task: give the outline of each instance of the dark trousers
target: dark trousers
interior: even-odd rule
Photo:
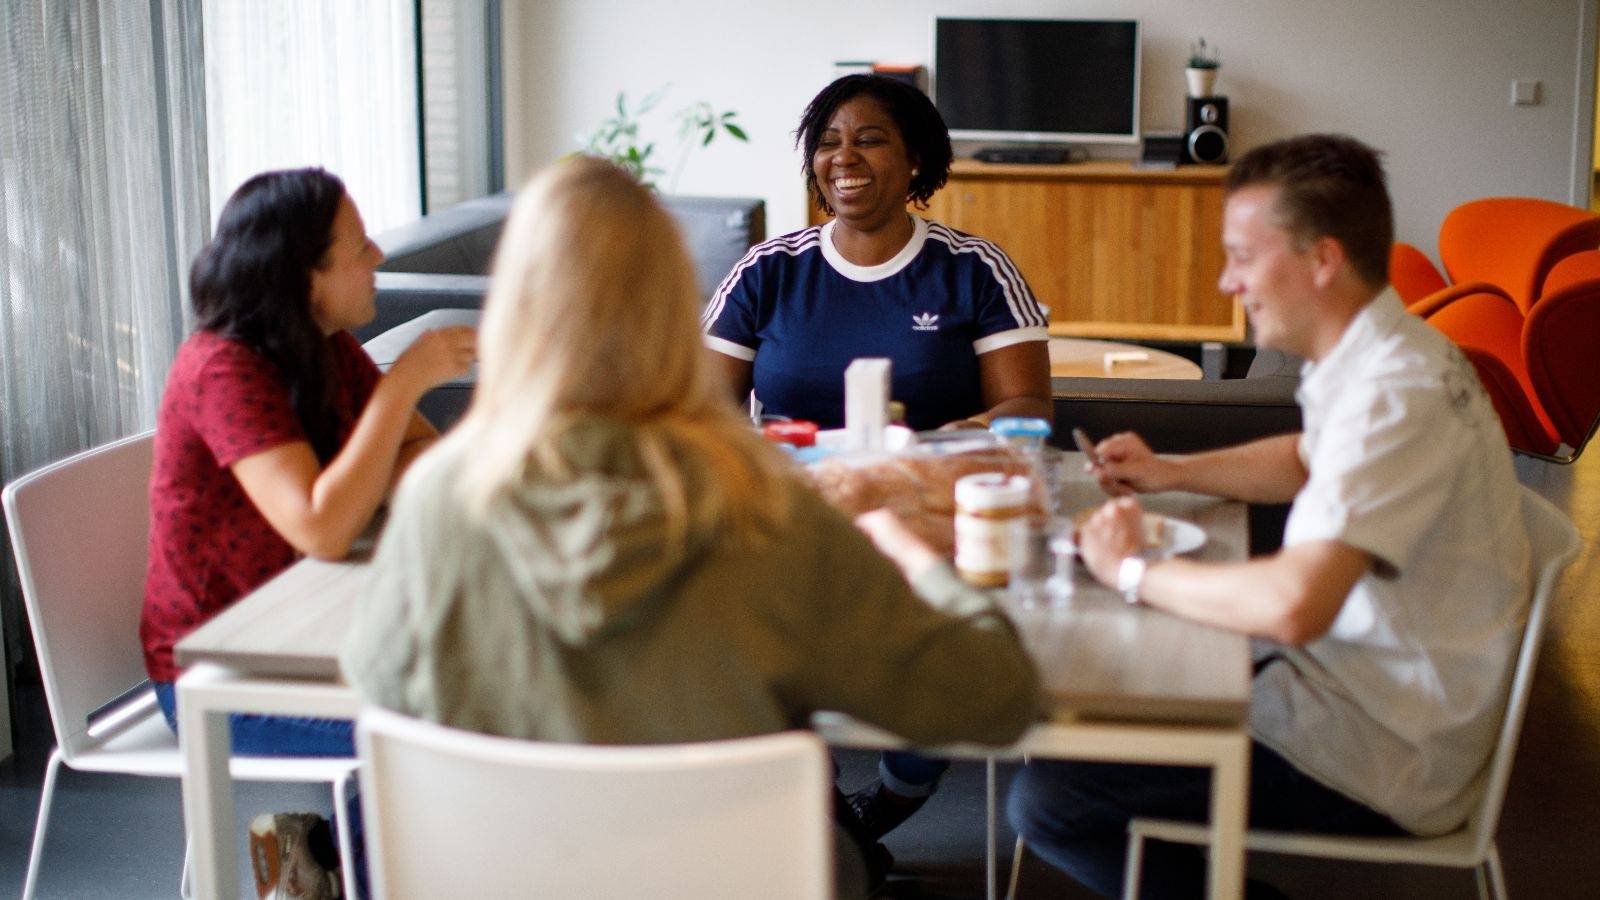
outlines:
[[[1211,771],[1201,768],[1037,760],[1019,770],[1012,783],[1006,810],[1012,826],[1038,856],[1104,896],[1117,896],[1123,885],[1128,821],[1139,816],[1206,822],[1209,817]],[[1388,817],[1317,782],[1260,743],[1252,743],[1248,825],[1273,830],[1372,835],[1396,835],[1406,833]],[[1205,886],[1205,859],[1201,848],[1147,840],[1142,871],[1142,897],[1202,897]]]

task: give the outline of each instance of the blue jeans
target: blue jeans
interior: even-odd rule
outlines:
[[[1128,820],[1140,816],[1196,821],[1209,819],[1210,770],[1186,767],[1052,761],[1037,760],[1019,770],[1012,783],[1006,813],[1015,830],[1040,857],[1103,896],[1116,896],[1123,886]],[[1388,817],[1317,782],[1264,745],[1252,743],[1248,825],[1275,830],[1371,835],[1397,835],[1406,833]],[[1199,848],[1147,841],[1142,872],[1143,897],[1198,897],[1204,893],[1205,859]]]
[[[353,721],[247,714],[229,714],[232,754],[243,756],[354,757]],[[174,684],[170,682],[152,682],[158,702],[169,726],[176,734],[177,724]]]
[[[235,713],[229,716],[232,754],[241,756],[294,757],[354,757],[353,721]],[[353,848],[355,871],[358,890],[362,897],[368,896],[368,878],[364,850],[364,834],[358,797],[351,797],[345,810]],[[172,682],[151,682],[168,726],[176,733],[178,729],[174,686]]]
[[[949,760],[927,757],[908,751],[885,751],[879,757],[879,778],[888,789],[901,797],[925,797],[931,795],[937,787],[938,781],[949,766]]]

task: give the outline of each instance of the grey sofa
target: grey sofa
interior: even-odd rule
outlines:
[[[434,309],[481,308],[495,249],[515,195],[506,192],[469,201],[373,237],[386,257],[377,274],[377,314],[373,321],[354,332],[362,343]],[[677,219],[694,260],[702,295],[707,297],[751,246],[765,239],[765,208],[762,199],[676,196],[662,196],[663,203]]]
[[[1197,381],[1099,378],[1056,378],[1052,380],[1057,445],[1071,450],[1070,429],[1079,426],[1096,439],[1121,431],[1137,431],[1156,451],[1174,453],[1198,452],[1301,429],[1300,411],[1294,397],[1299,381],[1299,359],[1277,351],[1261,351],[1255,355],[1246,378]]]

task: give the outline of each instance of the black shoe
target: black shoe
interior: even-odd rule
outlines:
[[[860,832],[871,840],[878,840],[900,825],[927,802],[927,795],[919,797],[902,797],[885,788],[880,781],[875,780],[871,785],[849,796],[849,805],[859,824]]]
[[[887,882],[888,875],[894,866],[894,857],[882,842],[875,842],[863,848],[863,855],[867,871],[867,888],[869,896],[875,895]]]

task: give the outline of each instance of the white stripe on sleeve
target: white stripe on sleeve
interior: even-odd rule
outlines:
[[[1046,341],[1050,338],[1047,329],[1043,327],[1027,327],[1000,332],[983,337],[973,343],[975,353],[979,355],[1019,343],[1035,341]]]
[[[710,349],[735,358],[749,362],[753,362],[756,356],[756,351],[743,345],[710,335],[705,335],[703,339],[706,347]]]

